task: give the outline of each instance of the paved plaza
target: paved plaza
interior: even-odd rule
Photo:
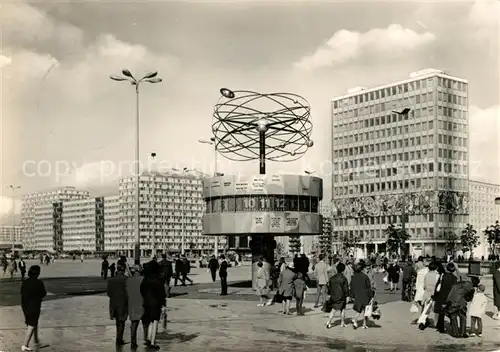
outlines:
[[[192,277],[196,284],[192,286],[174,288],[174,298],[168,299],[168,322],[166,330],[160,329],[158,342],[162,350],[191,351],[302,351],[309,349],[320,351],[491,351],[500,348],[500,323],[489,318],[493,308],[490,300],[484,321],[485,329],[483,337],[457,340],[447,335],[438,334],[432,329],[421,331],[410,322],[417,317],[409,312],[409,303],[400,301],[400,292],[392,293],[386,291],[379,274],[378,280],[377,300],[381,303],[382,319],[373,323],[368,330],[335,327],[327,331],[324,326],[327,315],[318,309],[313,309],[314,289],[310,290],[306,300],[306,315],[301,317],[295,316],[282,316],[279,305],[261,308],[257,306],[258,298],[244,280],[249,277],[250,267],[229,268],[230,289],[227,297],[218,296],[218,283],[212,283],[208,271],[194,268]],[[43,304],[40,328],[41,339],[50,345],[43,351],[114,351],[114,322],[109,319],[108,299],[102,292],[105,287],[105,281],[92,275],[99,262],[69,263],[61,261],[44,268],[42,273],[49,295]],[[0,283],[0,351],[19,351],[25,330],[22,313],[18,301],[14,298],[19,292],[19,280],[2,279]],[[68,271],[62,268],[78,265],[80,276],[71,278]],[[485,278],[487,294],[491,296],[491,279]],[[347,317],[353,317],[353,312],[348,305]],[[126,345],[119,350],[130,351],[130,346]],[[61,273],[62,279],[54,278],[55,273]],[[126,340],[130,342],[127,330]]]

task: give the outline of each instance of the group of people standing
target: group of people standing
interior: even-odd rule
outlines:
[[[107,286],[107,294],[110,300],[109,302],[110,318],[116,321],[116,346],[125,345],[123,337],[127,318],[131,321],[130,329],[131,343],[131,349],[138,349],[137,333],[139,324],[142,322],[145,344],[148,348],[157,350],[159,347],[156,343],[156,338],[159,322],[163,314],[166,323],[166,303],[167,295],[165,284],[164,274],[160,265],[157,261],[152,260],[142,266],[136,265],[128,269],[126,263],[119,261],[116,268],[116,275],[108,279]],[[127,277],[126,271],[130,272]]]
[[[7,273],[9,274],[11,279],[14,278],[15,274],[19,271],[21,275],[21,279],[24,280],[26,276],[26,271],[27,267],[25,261],[21,257],[17,262],[15,258],[8,259],[5,254],[1,257],[0,261],[3,272],[4,277]]]
[[[415,293],[412,311],[420,313],[420,318],[416,321],[421,329],[431,326],[436,328],[439,333],[445,333],[445,318],[449,319],[451,328],[449,332],[452,336],[460,338],[477,336],[481,338],[483,330],[482,319],[486,313],[487,299],[485,295],[485,286],[481,284],[479,276],[467,275],[462,275],[454,262],[442,263],[434,259],[426,266],[421,257],[415,264]],[[496,282],[495,277],[500,280],[500,264],[496,262],[496,272],[493,276],[494,286],[493,290],[495,307],[500,308],[500,281]],[[471,316],[471,329],[467,332],[467,314]],[[434,312],[434,321],[428,317]]]

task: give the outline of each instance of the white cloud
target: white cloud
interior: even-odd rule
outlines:
[[[338,66],[350,60],[358,59],[364,56],[372,55],[383,56],[389,55],[392,57],[410,52],[419,47],[429,44],[435,40],[435,35],[429,32],[419,33],[409,29],[404,28],[398,24],[393,24],[388,27],[383,29],[373,29],[367,32],[363,33],[344,30],[337,31],[326,43],[318,48],[312,55],[304,57],[296,63],[294,67],[305,70],[312,70],[316,68],[331,66]]]
[[[500,142],[499,138],[500,134],[500,106],[496,105],[485,109],[481,109],[475,106],[470,106],[469,112],[470,136],[470,179],[494,183],[500,183]]]
[[[468,17],[468,21],[472,27],[471,33],[476,39],[489,44],[490,53],[496,57],[498,54],[498,41],[499,33],[498,28],[500,16],[500,2],[496,1],[486,1],[475,1],[471,7]]]
[[[0,216],[7,214],[12,214],[13,203],[12,198],[13,197],[0,196]],[[19,214],[21,210],[21,201],[17,199],[16,199],[14,203],[15,209],[15,214]]]
[[[12,59],[9,57],[2,55],[0,55],[0,68],[2,68],[11,64],[12,63]]]
[[[51,45],[63,48],[66,50],[74,50],[81,47],[83,42],[83,33],[79,28],[67,23],[57,22],[41,10],[29,5],[25,3],[7,3],[3,5],[0,17],[2,24],[2,33],[4,45],[33,46],[49,42]]]

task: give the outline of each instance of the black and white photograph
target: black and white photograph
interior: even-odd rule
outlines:
[[[200,351],[231,352],[293,351],[342,352],[500,352],[500,2],[493,0],[380,1],[376,0],[4,0],[0,5],[0,174],[0,352],[29,351],[56,352]]]

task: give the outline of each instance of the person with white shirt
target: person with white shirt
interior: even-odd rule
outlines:
[[[471,332],[470,336],[474,336],[481,337],[482,335],[482,331],[483,327],[482,322],[482,317],[485,315],[486,311],[487,302],[487,298],[484,293],[486,287],[482,284],[477,286],[477,290],[473,297],[472,301],[470,305],[469,312],[471,319]]]
[[[317,283],[317,294],[314,308],[320,307],[319,302],[321,296],[322,300],[321,305],[325,303],[326,299],[326,285],[329,281],[328,272],[328,267],[324,260],[324,254],[319,254],[319,262],[315,266],[314,272],[316,277]]]

